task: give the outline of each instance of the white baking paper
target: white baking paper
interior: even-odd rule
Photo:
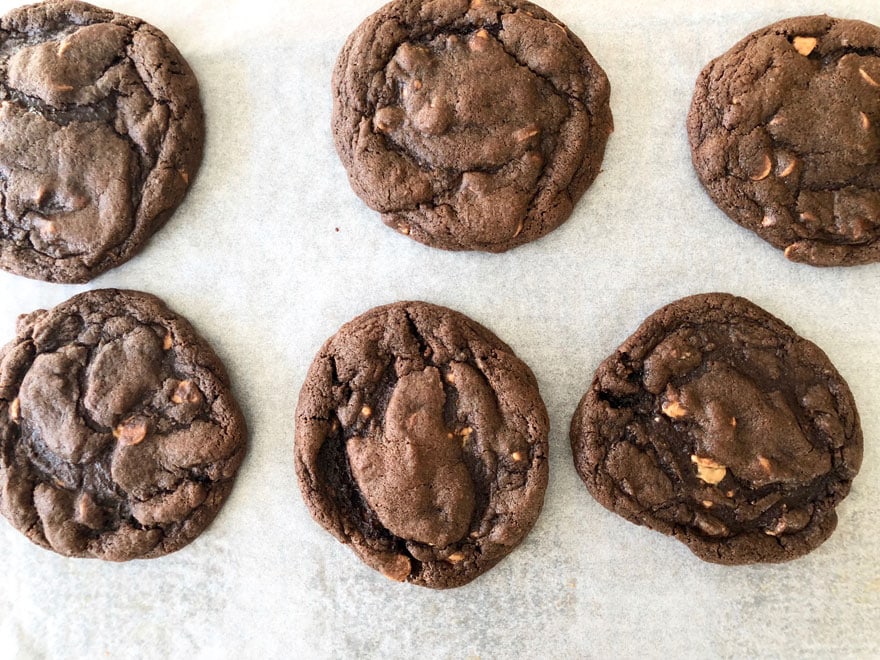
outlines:
[[[880,315],[880,265],[824,270],[787,262],[779,251],[727,219],[708,199],[692,170],[684,125],[695,79],[703,66],[749,32],[784,17],[822,12],[880,23],[880,5],[874,0],[643,0],[543,0],[543,4],[583,39],[610,77],[615,125],[601,174],[565,225],[537,242],[501,255],[444,252],[419,245],[387,228],[351,191],[330,138],[331,68],[347,35],[382,2],[378,0],[113,0],[113,9],[142,17],[168,33],[198,74],[207,117],[207,148],[203,164],[185,203],[138,257],[85,286],[59,286],[0,272],[0,344],[11,339],[17,314],[54,305],[87,288],[122,287],[151,291],[190,319],[226,362],[250,428],[250,449],[231,497],[212,526],[187,548],[165,558],[117,564],[64,558],[39,548],[0,519],[0,656],[27,658],[351,658],[877,657],[880,652]],[[699,561],[682,544],[609,513],[591,498],[574,472],[568,438],[569,420],[597,365],[655,309],[683,295],[723,290],[748,297],[821,346],[849,382],[861,412],[865,441],[864,463],[850,496],[839,506],[839,530],[813,554],[783,565],[724,568]],[[368,568],[312,520],[298,492],[292,460],[295,403],[308,366],[321,343],[346,321],[373,306],[402,299],[420,299],[456,308],[494,330],[534,369],[550,414],[551,478],[543,512],[533,532],[510,557],[468,586],[445,592],[394,583]],[[0,0],[3,13],[17,3]]]

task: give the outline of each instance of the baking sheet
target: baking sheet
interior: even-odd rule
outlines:
[[[695,78],[703,65],[754,29],[788,16],[822,12],[880,23],[880,5],[873,0],[687,1],[545,0],[541,3],[580,36],[610,76],[615,125],[601,174],[567,223],[544,239],[500,256],[432,251],[390,230],[351,191],[332,146],[329,125],[331,68],[347,34],[382,3],[376,0],[188,0],[113,0],[113,9],[142,17],[168,33],[200,78],[209,138],[203,166],[185,203],[140,256],[85,286],[55,286],[0,272],[0,343],[10,340],[17,314],[56,304],[87,288],[126,287],[153,292],[191,320],[226,362],[250,427],[250,450],[230,499],[213,525],[189,547],[162,559],[115,564],[65,559],[33,545],[0,520],[0,657],[449,657],[876,657],[880,651],[880,525],[875,509],[880,497],[880,313],[880,265],[824,270],[789,263],[765,242],[726,219],[702,190],[691,168],[684,124]],[[570,418],[597,365],[654,309],[684,295],[715,290],[745,295],[821,346],[849,382],[861,412],[866,445],[863,468],[840,512],[839,530],[813,554],[785,565],[730,568],[702,563],[680,543],[615,517],[592,500],[574,472],[567,435]],[[343,323],[372,306],[401,299],[420,299],[456,308],[495,330],[535,371],[550,414],[551,478],[543,514],[526,542],[498,566],[466,587],[443,592],[392,583],[370,569],[310,519],[297,489],[292,460],[293,410],[307,367],[321,343]],[[18,3],[0,0],[3,13]]]

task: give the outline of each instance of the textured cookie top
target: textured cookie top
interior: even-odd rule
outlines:
[[[675,536],[706,561],[731,564],[784,561],[810,552],[830,535],[836,524],[835,506],[847,495],[862,458],[862,436],[857,412],[849,389],[823,352],[814,344],[797,336],[788,326],[745,299],[723,294],[706,294],[679,300],[653,314],[598,370],[572,421],[571,438],[577,470],[594,496],[602,505],[634,522]]]
[[[0,267],[25,276],[56,282],[83,282],[130,258],[180,203],[202,157],[203,120],[196,79],[178,51],[159,30],[141,21],[79,2],[63,1],[21,7],[0,18]]]
[[[116,561],[159,556],[178,549],[196,537],[212,520],[229,490],[245,450],[245,427],[238,408],[230,393],[227,376],[217,357],[187,323],[152,296],[132,291],[99,290],[80,294],[49,311],[40,310],[20,319],[16,338],[0,351],[0,511],[33,542],[68,556],[95,557]]]
[[[419,241],[443,249],[500,252],[543,236],[567,219],[575,203],[597,174],[612,125],[607,77],[580,40],[548,12],[528,2],[505,0],[395,0],[368,18],[347,40],[334,71],[333,129],[337,147],[355,191],[393,227]]]
[[[313,517],[371,566],[393,579],[436,588],[462,586],[493,566],[524,538],[539,515],[547,482],[547,415],[532,372],[491,332],[456,311],[423,303],[405,302],[374,309],[347,324],[320,349],[303,386],[297,410],[295,465],[303,495]]]
[[[687,124],[694,165],[710,196],[730,217],[785,252],[788,259],[820,266],[850,265],[880,261],[880,33],[880,28],[861,22],[819,16],[787,19],[751,34],[705,68],[699,77]]]

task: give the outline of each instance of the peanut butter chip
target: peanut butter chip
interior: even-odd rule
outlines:
[[[34,221],[34,226],[44,238],[54,236],[57,232],[56,224],[52,221],[39,218]]]
[[[76,500],[75,517],[76,522],[91,529],[98,530],[102,527],[105,521],[105,516],[101,508],[94,500],[88,492],[82,492]]]
[[[777,221],[773,216],[769,215],[765,215],[762,220],[761,225],[764,227],[769,227],[775,225]]]
[[[190,380],[184,380],[179,383],[172,396],[171,401],[176,404],[181,404],[185,402],[192,404],[199,403],[202,399],[201,393],[196,385]]]
[[[516,451],[511,454],[512,461],[519,462],[523,460],[523,456],[521,452]]]
[[[411,571],[411,563],[408,557],[402,555],[398,555],[382,569],[382,574],[391,579],[400,582],[405,582]]]
[[[368,418],[372,415],[372,411],[370,407],[365,405],[366,406],[363,406],[361,410],[361,414],[364,418]]]
[[[871,124],[869,117],[863,112],[859,112],[860,122],[862,129],[867,131],[870,128]]]
[[[147,425],[145,421],[137,419],[129,419],[117,426],[113,432],[114,437],[123,445],[136,445],[143,441],[147,434]]]
[[[787,525],[784,519],[778,520],[773,528],[769,528],[764,530],[765,534],[776,537],[783,533],[787,527]]]
[[[473,37],[469,42],[469,46],[473,51],[482,52],[486,51],[489,47],[489,33],[484,29],[480,29],[475,33]]]
[[[751,181],[759,181],[764,179],[768,177],[772,170],[773,166],[771,158],[765,154],[762,169],[756,173],[750,176]]]
[[[696,465],[698,478],[711,485],[716,485],[722,481],[726,475],[727,470],[726,467],[707,457],[700,457],[696,455],[691,455],[691,461]]]
[[[460,563],[464,558],[464,554],[460,552],[456,552],[448,556],[447,560],[452,563]]]
[[[686,417],[689,411],[677,400],[668,400],[662,404],[661,409],[664,415],[672,419],[680,419]]]
[[[387,107],[383,107],[376,110],[374,117],[374,125],[377,130],[383,133],[389,132],[400,126],[403,122],[404,116],[403,112],[399,108]]]
[[[165,335],[163,342],[163,350],[169,350],[172,348],[173,342],[172,336],[170,332]]]
[[[706,534],[710,536],[726,536],[729,532],[728,527],[722,522],[710,516],[705,516],[701,514],[696,514],[695,521],[698,527]]]
[[[795,50],[803,56],[807,56],[816,48],[818,41],[816,37],[805,37],[799,36],[794,38],[792,42]]]
[[[816,223],[818,219],[813,213],[809,212],[802,212],[799,217],[803,222],[808,223]]]
[[[797,158],[791,158],[785,167],[780,171],[778,176],[781,178],[788,176],[793,172],[797,165]]]
[[[876,87],[880,87],[880,82],[876,81],[865,69],[859,67],[859,73],[864,80],[870,85]]]
[[[185,185],[188,185],[189,183],[190,178],[188,173],[184,170],[180,169],[178,173]]]
[[[535,136],[539,135],[540,131],[539,127],[533,126],[528,126],[530,127],[523,128],[516,131],[513,134],[514,139],[518,142],[522,142],[527,140]]]
[[[8,410],[9,419],[14,423],[18,424],[20,417],[20,402],[19,398],[15,398],[11,403]]]

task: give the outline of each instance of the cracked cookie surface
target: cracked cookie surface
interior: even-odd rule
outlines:
[[[0,512],[31,541],[64,555],[120,561],[160,556],[175,551],[193,540],[212,521],[230,490],[247,445],[243,418],[230,392],[227,374],[216,355],[190,325],[153,296],[138,292],[107,289],[82,293],[48,311],[40,310],[19,318],[16,338],[0,351]]]
[[[334,69],[333,131],[337,149],[355,191],[389,226],[425,244],[444,249],[501,252],[543,236],[565,221],[579,198],[597,176],[612,125],[607,77],[577,36],[546,11],[533,4],[516,0],[394,0],[367,19],[348,39]]]
[[[541,509],[548,476],[548,417],[531,370],[487,329],[453,310],[419,302],[401,302],[371,310],[343,326],[319,351],[302,388],[297,409],[295,452],[296,469],[303,497],[314,518],[344,544],[348,544],[366,564],[393,579],[435,588],[459,587],[485,572],[515,548],[531,529]]]
[[[21,7],[0,18],[0,268],[32,278],[56,282],[85,282],[132,257],[167,219],[182,200],[201,162],[204,135],[203,118],[196,79],[181,55],[162,32],[140,20],[79,2],[65,0]]]
[[[726,564],[785,561],[806,554],[826,540],[837,526],[836,505],[847,495],[862,459],[862,435],[857,410],[847,385],[819,347],[795,334],[792,329],[746,299],[715,293],[689,297],[670,304],[651,315],[629,339],[599,367],[572,420],[571,440],[576,468],[592,495],[605,507],[631,521],[678,538],[703,560]]]
[[[845,266],[880,261],[880,28],[863,22],[818,16],[787,19],[752,33],[706,67],[699,76],[687,123],[694,167],[713,201],[732,219],[782,250],[790,260],[821,266]]]

